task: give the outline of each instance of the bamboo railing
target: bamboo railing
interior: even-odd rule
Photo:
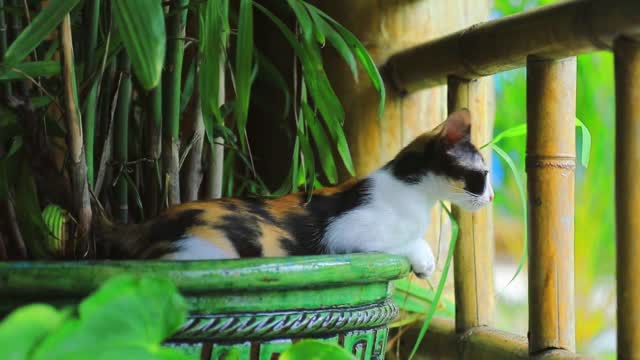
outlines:
[[[564,2],[473,26],[393,55],[383,68],[393,88],[403,94],[446,83],[449,90],[449,111],[465,106],[475,108],[474,81],[479,78],[523,66],[527,66],[527,158],[529,229],[529,339],[490,328],[493,309],[492,263],[493,259],[491,234],[481,217],[455,209],[461,229],[455,256],[454,280],[456,301],[456,323],[437,319],[431,326],[422,348],[427,356],[440,359],[553,359],[586,358],[575,353],[574,262],[574,193],[576,82],[576,55],[602,49],[613,49],[615,58],[616,102],[616,183],[618,359],[640,358],[640,270],[634,266],[640,256],[640,185],[640,49],[640,0],[576,0]],[[476,142],[488,135],[475,132],[472,137]]]

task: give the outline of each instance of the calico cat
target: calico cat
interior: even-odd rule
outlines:
[[[161,215],[143,224],[121,226],[108,224],[97,231],[104,238],[99,243],[108,244],[112,259],[141,259],[156,258],[180,260],[291,256],[297,255],[332,254],[376,251],[407,256],[416,275],[423,278],[431,275],[436,267],[432,251],[423,236],[429,224],[429,210],[440,200],[449,201],[473,212],[493,200],[493,191],[488,178],[488,170],[480,153],[470,141],[470,113],[464,109],[453,113],[438,127],[420,136],[399,152],[393,160],[364,178],[350,180],[337,186],[316,190],[308,203],[306,193],[296,193],[273,199],[250,198],[246,199],[226,198],[216,200],[191,202],[169,208]]]

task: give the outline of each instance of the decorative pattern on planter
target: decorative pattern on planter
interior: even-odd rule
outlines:
[[[381,326],[393,320],[398,315],[398,308],[390,299],[383,302],[356,307],[293,311],[285,311],[266,313],[203,315],[190,315],[188,322],[171,340],[183,341],[220,340],[225,341],[281,338],[287,337],[294,338],[312,334],[316,335],[333,334],[358,329],[364,329]]]
[[[235,343],[219,343],[205,342],[201,344],[190,344],[170,343],[166,345],[178,348],[185,352],[201,359],[212,360],[225,360],[233,351],[239,360],[275,360],[294,343],[304,338],[295,338],[293,339],[279,339],[263,341],[246,341]],[[314,339],[342,346],[353,354],[356,360],[383,360],[385,351],[388,333],[387,327],[379,327],[373,329],[352,331],[331,337],[323,338],[313,337]]]

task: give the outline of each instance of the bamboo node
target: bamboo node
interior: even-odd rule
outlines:
[[[528,155],[526,158],[526,169],[541,168],[554,168],[571,170],[575,170],[576,164],[575,157],[561,156],[554,157],[552,156],[536,156]]]

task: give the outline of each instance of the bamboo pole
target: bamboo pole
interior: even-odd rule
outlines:
[[[491,236],[490,207],[484,208],[473,214],[454,205],[453,212],[459,224],[460,228],[454,256],[454,282],[456,306],[456,330],[463,331],[472,327],[487,325],[491,325],[495,306],[494,299],[493,268],[493,244]],[[471,139],[474,144],[481,145],[487,142],[492,134],[490,123],[486,117],[485,98],[481,92],[483,88],[479,80],[470,81],[453,78],[448,79],[448,111],[452,112],[461,108],[468,108],[472,116]],[[484,156],[487,160],[490,154],[485,151]]]
[[[609,48],[616,35],[623,34],[640,37],[640,1],[634,0],[587,1],[582,0],[566,1],[492,21],[475,25],[397,54],[388,63],[388,69],[394,86],[401,92],[413,92],[419,89],[444,84],[448,75],[471,79],[524,66],[527,55],[536,55],[549,59],[559,59],[598,49]]]
[[[162,90],[161,86],[157,86],[147,94],[147,110],[145,125],[145,134],[144,138],[145,144],[145,157],[149,160],[145,163],[144,170],[144,178],[146,183],[143,188],[144,194],[144,202],[145,214],[148,216],[155,216],[159,210],[159,206],[161,193],[161,181],[158,175],[162,173],[159,168],[161,166],[160,161],[162,146]]]
[[[637,182],[640,175],[640,121],[640,43],[621,37],[614,42],[616,97],[616,187],[617,263],[617,343],[618,359],[631,359],[637,356],[640,346],[640,277],[638,273],[637,261],[640,256],[640,244],[637,237],[640,232],[639,210],[640,198],[640,189]]]
[[[452,360],[564,360],[594,359],[591,357],[574,353],[560,349],[550,349],[532,356],[528,352],[527,338],[488,327],[476,327],[468,329],[462,333],[458,332],[454,321],[442,318],[433,318],[428,331],[421,345],[416,358],[423,359]],[[406,359],[411,350],[420,330],[418,325],[404,333],[399,357],[395,357],[393,349],[389,349],[386,355],[386,359],[393,360]]]
[[[205,191],[205,197],[211,199],[220,198],[222,195],[223,173],[224,157],[224,137],[214,137],[214,144],[208,144],[207,148],[209,152],[209,162],[207,172],[207,179]],[[220,69],[218,99],[218,104],[223,104],[226,99],[225,72],[225,63],[224,52],[220,60]]]
[[[163,145],[162,149],[164,170],[168,176],[168,187],[167,192],[169,205],[175,205],[180,203],[179,164],[179,134],[182,67],[183,62],[185,29],[188,0],[171,1],[167,23],[167,39],[166,60],[163,77],[163,113],[164,117],[163,130]]]
[[[5,4],[4,0],[0,0],[0,55],[3,59],[6,51],[8,47],[8,34],[7,23],[5,19]],[[12,91],[10,82],[4,82],[2,85],[2,96],[6,99],[12,95]]]
[[[128,211],[128,185],[126,176],[128,156],[128,140],[129,115],[132,87],[132,83],[130,71],[130,60],[127,54],[123,50],[118,56],[117,62],[118,72],[122,73],[122,78],[118,95],[115,118],[114,131],[114,158],[118,166],[116,189],[114,202],[116,217],[121,223],[127,223],[129,218]]]
[[[527,157],[529,226],[529,350],[532,354],[551,348],[559,348],[575,352],[574,266],[574,200],[576,81],[576,57],[559,60],[551,60],[529,57],[527,61]]]
[[[95,79],[91,79],[90,89],[86,97],[84,112],[84,138],[86,154],[87,172],[87,176],[90,188],[93,188],[94,182],[94,149],[96,120],[98,119],[97,113],[98,87],[101,76],[96,74]],[[84,70],[85,80],[90,79],[92,75],[96,72],[98,62],[96,55],[100,9],[100,0],[94,0],[85,3],[83,11],[83,20],[84,26],[87,30],[86,35],[84,52],[85,66]]]
[[[70,165],[70,173],[73,203],[73,212],[78,222],[78,237],[84,238],[89,234],[92,216],[87,178],[87,171],[84,152],[82,125],[78,103],[75,79],[75,72],[73,62],[73,46],[70,15],[66,15],[61,25],[61,33],[62,65],[65,106],[65,118],[67,130],[66,140],[68,149]],[[73,249],[67,249],[75,251],[76,244],[72,244]]]

